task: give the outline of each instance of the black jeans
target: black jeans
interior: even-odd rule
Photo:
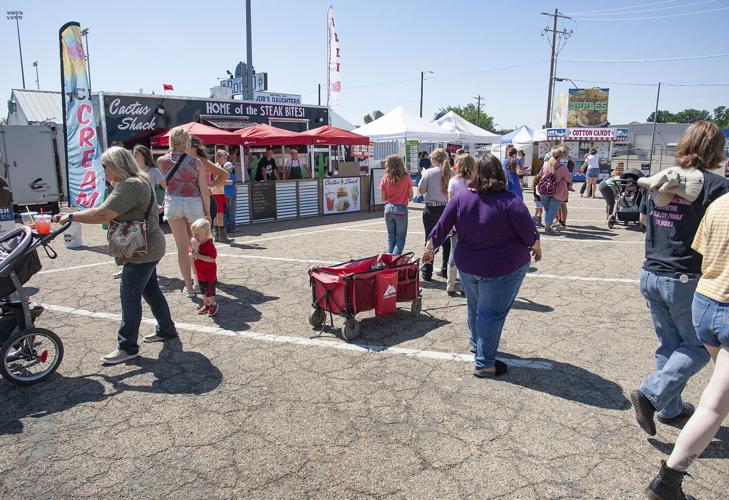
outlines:
[[[429,206],[425,205],[423,212],[423,224],[425,231],[425,241],[427,242],[429,234],[436,225],[446,206]],[[451,244],[450,243],[450,238],[446,238],[441,248],[442,252],[442,263],[441,268],[442,272],[446,272],[447,270]],[[422,265],[422,270],[424,277],[431,278],[433,271],[433,267],[432,263]]]
[[[163,337],[173,337],[177,336],[176,328],[172,320],[168,304],[159,286],[156,270],[157,262],[140,264],[127,264],[123,266],[120,284],[120,293],[122,317],[118,335],[119,349],[131,354],[137,353],[139,349],[138,344],[139,330],[142,318],[142,306],[141,302],[142,296],[149,306],[153,315],[157,322],[156,333]]]

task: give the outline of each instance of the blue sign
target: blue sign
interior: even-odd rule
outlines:
[[[0,222],[10,221],[14,221],[15,217],[14,212],[12,207],[0,207]]]
[[[555,141],[556,140],[563,140],[567,138],[567,128],[551,128],[547,130],[547,140]]]

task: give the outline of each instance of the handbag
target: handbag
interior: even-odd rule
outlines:
[[[109,255],[117,258],[126,259],[147,255],[148,251],[148,242],[147,238],[148,220],[156,204],[156,197],[153,188],[150,183],[150,201],[146,215],[143,220],[127,221],[122,222],[113,220],[109,224],[109,228],[107,232],[108,250]]]

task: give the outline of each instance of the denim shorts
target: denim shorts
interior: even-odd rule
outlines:
[[[729,304],[716,301],[697,292],[695,292],[692,306],[692,322],[698,336],[704,344],[714,347],[724,347],[729,348]]]
[[[543,209],[543,205],[540,197],[538,200],[536,196],[534,200],[535,208],[538,209]]]
[[[588,168],[586,172],[586,176],[591,178],[595,178],[599,177],[600,168]]]
[[[165,198],[164,217],[165,221],[183,218],[192,223],[197,220],[205,217],[202,199],[199,197],[174,197],[168,196]]]

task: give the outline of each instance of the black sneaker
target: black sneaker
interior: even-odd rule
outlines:
[[[649,485],[645,492],[648,498],[656,500],[695,500],[694,496],[686,495],[682,489],[682,483],[684,476],[690,476],[685,472],[672,469],[667,466],[666,462],[661,460],[661,468],[658,474]]]
[[[693,414],[695,410],[695,406],[689,403],[684,403],[681,412],[677,415],[673,417],[668,418],[660,416],[661,415],[656,416],[657,420],[663,424],[668,425],[673,425],[685,423]]]
[[[445,270],[440,270],[437,274],[437,276],[448,279],[447,278],[447,271]]]
[[[421,275],[421,279],[424,281],[429,282],[433,282],[432,275],[427,275],[423,273]]]
[[[645,395],[639,390],[635,390],[629,395],[634,408],[637,422],[644,431],[651,436],[655,436],[656,432],[656,429],[654,420],[655,408]]]

